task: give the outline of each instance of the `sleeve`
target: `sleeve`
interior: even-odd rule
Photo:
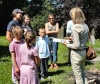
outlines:
[[[34,56],[38,56],[38,48],[34,47],[34,52],[33,50]]]
[[[39,48],[38,43],[38,41],[36,41],[36,43],[35,47],[38,48]]]
[[[15,48],[13,43],[10,43],[9,48],[10,53],[13,52],[15,52]]]
[[[69,32],[71,29],[70,22],[68,20],[67,25],[66,33],[70,33]]]
[[[7,27],[7,31],[11,32],[11,27],[14,25],[10,22]]]
[[[72,31],[73,37],[73,43],[71,44],[67,44],[67,48],[68,47],[72,49],[78,49],[80,46],[79,35],[77,31],[76,32],[74,28]]]
[[[71,32],[70,34],[71,28],[70,21],[67,22],[66,34],[67,36],[71,36]]]

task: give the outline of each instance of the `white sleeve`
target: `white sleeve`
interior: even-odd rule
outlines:
[[[70,29],[71,31],[70,20],[69,22],[68,20],[67,25],[66,33],[69,33]]]

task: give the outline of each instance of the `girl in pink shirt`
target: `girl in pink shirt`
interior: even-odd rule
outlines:
[[[21,73],[20,78],[20,84],[40,84],[37,72],[37,67],[39,64],[40,63],[37,50],[32,44],[34,42],[35,42],[36,37],[36,33],[31,31],[32,30],[30,30],[26,32],[25,35],[25,43],[20,46],[20,52],[21,60],[20,73]]]
[[[20,76],[20,69],[19,71],[20,65],[20,60],[19,49],[20,45],[24,43],[25,42],[21,39],[22,37],[22,28],[18,27],[20,26],[15,26],[14,28],[13,26],[12,33],[13,41],[10,43],[9,48],[12,58],[12,64],[13,62],[12,71],[12,76],[14,76],[14,80],[12,82],[16,84],[19,84]]]

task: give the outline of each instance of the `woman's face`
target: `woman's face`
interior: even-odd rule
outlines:
[[[30,22],[30,18],[29,17],[25,17],[24,21],[26,25],[27,23],[27,26]]]
[[[48,18],[50,23],[53,23],[54,21],[54,17],[53,16],[49,16],[49,18]]]

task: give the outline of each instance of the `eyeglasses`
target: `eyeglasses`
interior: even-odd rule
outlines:
[[[55,19],[53,18],[48,18],[51,19]]]

